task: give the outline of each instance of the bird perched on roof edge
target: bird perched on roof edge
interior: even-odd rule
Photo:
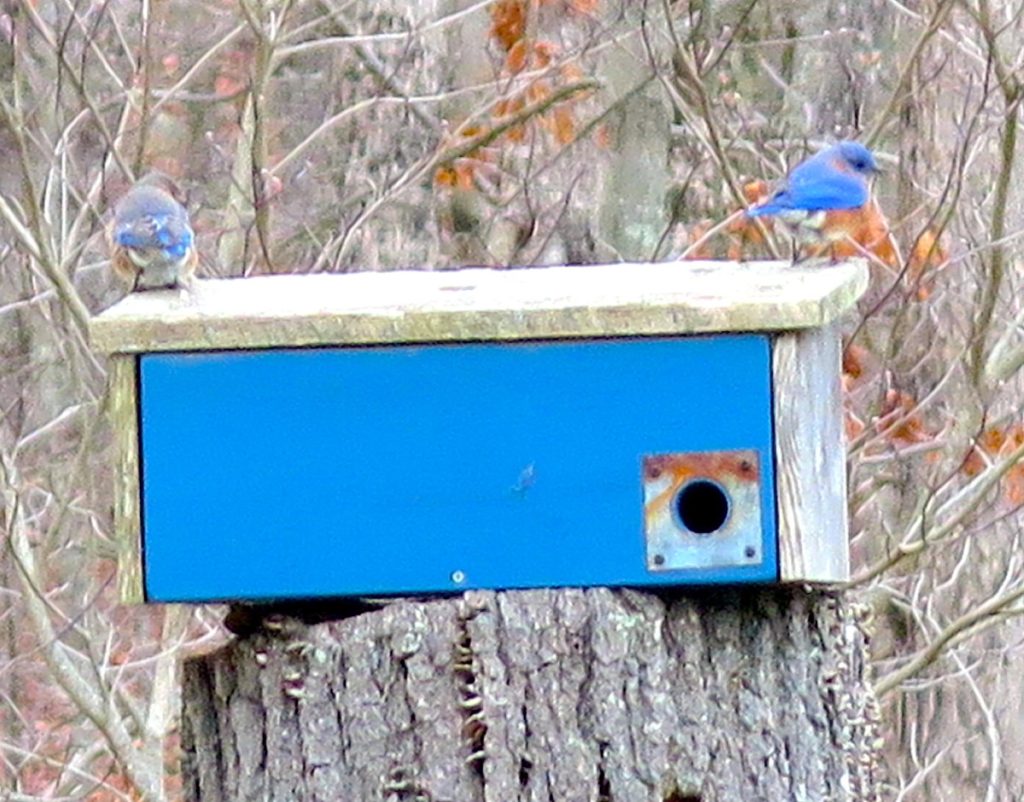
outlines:
[[[132,290],[184,287],[189,285],[198,261],[194,233],[190,225],[186,209],[175,197],[181,193],[172,178],[155,170],[139,180],[115,205],[113,217],[107,228],[107,236],[113,271],[131,285]]]
[[[882,215],[871,198],[869,178],[879,170],[873,153],[861,143],[846,139],[826,148],[798,165],[766,201],[747,210],[749,217],[773,216],[786,226],[800,245],[810,246],[831,245],[853,236],[875,222],[874,217]]]

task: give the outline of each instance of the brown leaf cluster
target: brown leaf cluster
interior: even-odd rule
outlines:
[[[908,261],[908,266],[906,279],[909,287],[920,301],[928,300],[934,290],[935,274],[949,262],[949,252],[940,234],[933,229],[927,228],[919,235],[912,248]]]
[[[488,35],[504,53],[503,72],[507,79],[531,71],[549,69],[560,56],[560,48],[553,42],[534,39],[528,35],[530,14],[537,12],[530,0],[501,0],[490,7],[491,25]],[[521,113],[529,106],[544,101],[559,86],[580,80],[585,76],[579,66],[573,63],[566,63],[553,72],[554,78],[539,78],[528,83],[522,90],[496,102],[491,110],[491,122],[460,128],[450,141],[482,138],[496,126]],[[556,145],[564,146],[575,140],[578,130],[575,108],[579,101],[576,97],[556,103],[548,109],[519,124],[510,127],[493,139],[495,143],[505,142],[518,143],[525,141],[531,128],[535,127],[547,133]],[[482,148],[472,150],[466,157],[441,166],[434,173],[435,186],[465,189],[473,188],[480,164],[493,162],[494,158]],[[574,0],[566,4],[566,10],[581,13],[593,12],[596,0]],[[553,0],[540,0],[540,5],[551,5]]]
[[[978,439],[962,466],[963,473],[970,477],[978,476],[989,465],[1000,458],[1004,458],[1024,444],[1024,423],[1016,423],[1008,426],[993,426],[986,429]],[[1002,487],[1005,500],[1015,506],[1024,504],[1024,464],[1019,462],[1007,471],[1002,480]]]
[[[773,231],[773,222],[769,219],[762,219],[760,228],[756,220],[745,215],[738,215],[726,228],[728,239],[727,255],[730,260],[744,260],[751,253],[760,251],[765,245],[764,231]],[[761,202],[767,198],[770,190],[766,182],[762,180],[754,180],[745,184],[742,189],[747,206],[751,206]]]

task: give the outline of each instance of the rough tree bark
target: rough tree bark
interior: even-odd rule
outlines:
[[[836,594],[774,588],[755,590],[701,590],[671,597],[606,589],[468,593],[461,597],[425,602],[399,601],[379,611],[308,627],[291,620],[278,632],[260,631],[185,664],[182,732],[186,799],[200,802],[255,800],[434,802],[541,800],[548,802],[718,802],[726,800],[876,800],[877,712],[865,675],[865,626],[860,609]]]

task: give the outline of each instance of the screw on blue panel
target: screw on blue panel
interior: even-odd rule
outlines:
[[[466,576],[464,572],[460,570],[456,570],[451,573],[450,579],[453,583],[459,585],[464,584],[466,580]]]

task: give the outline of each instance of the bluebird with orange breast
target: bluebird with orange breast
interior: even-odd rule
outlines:
[[[117,203],[107,233],[112,267],[115,273],[131,285],[132,290],[184,287],[189,284],[197,264],[194,233],[190,225],[187,212],[176,196],[180,194],[174,181],[162,173],[152,172],[136,183]]]
[[[881,215],[871,197],[869,178],[879,170],[872,152],[861,143],[847,140],[828,147],[798,165],[766,201],[746,211],[750,217],[773,216],[786,226],[800,245],[830,247],[849,238],[855,238],[867,225],[866,216]]]

